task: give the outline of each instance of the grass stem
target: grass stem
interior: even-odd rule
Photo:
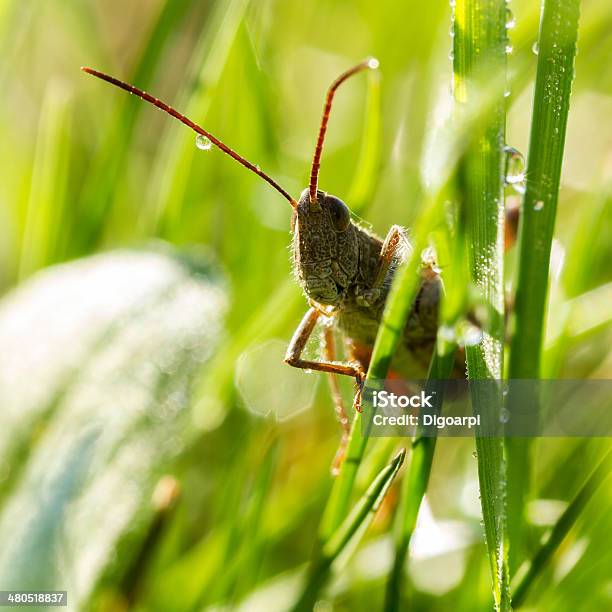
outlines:
[[[472,281],[484,305],[483,339],[478,345],[466,347],[468,378],[501,380],[503,369],[504,325],[503,258],[505,105],[503,88],[495,93],[493,110],[474,131],[460,170],[460,174],[469,263]],[[505,73],[507,40],[506,24],[507,10],[504,0],[457,0],[454,16],[454,94],[458,111],[477,103],[488,81]],[[503,439],[479,436],[477,432],[476,441],[482,512],[492,578],[495,609],[510,610],[508,581],[505,500],[506,481]],[[502,402],[501,386],[497,389],[476,386],[471,396],[474,410],[481,414],[501,415]]]
[[[522,208],[519,235],[519,261],[515,305],[515,331],[511,345],[509,375],[511,379],[538,378],[541,374],[542,349],[545,324],[545,315],[548,292],[550,255],[556,215],[577,40],[580,0],[543,0],[538,44],[538,58],[524,200]],[[507,441],[509,480],[508,478],[509,531],[512,543],[511,553],[511,569],[515,566],[523,553],[525,531],[523,527],[525,499],[529,485],[530,461],[530,445],[529,440],[513,439]],[[512,396],[508,404],[512,412]]]

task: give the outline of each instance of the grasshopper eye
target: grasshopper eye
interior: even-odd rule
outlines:
[[[338,198],[334,196],[326,196],[326,202],[331,215],[334,226],[337,231],[342,232],[346,230],[350,223],[350,212],[347,206]]]

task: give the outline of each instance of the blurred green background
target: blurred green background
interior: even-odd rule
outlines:
[[[450,105],[450,8],[447,2],[341,1],[49,0],[45,2],[0,1],[0,130],[0,290],[7,295],[0,317],[4,433],[0,438],[0,535],[14,534],[14,517],[25,512],[38,532],[21,534],[27,545],[0,558],[0,589],[14,588],[28,574],[45,577],[50,588],[67,588],[74,609],[283,609],[295,596],[298,574],[307,561],[332,479],[328,470],[340,437],[325,381],[281,365],[284,348],[307,305],[293,279],[288,251],[290,207],[275,191],[218,151],[198,151],[192,132],[147,105],[78,71],[85,64],[127,80],[176,106],[271,175],[296,197],[306,185],[325,90],[335,76],[366,56],[379,58],[381,74],[353,79],[337,96],[323,159],[320,187],[339,196],[381,236],[395,223],[410,227],[422,211],[423,159],[429,137]],[[612,173],[612,12],[606,0],[584,1],[554,246],[545,372],[549,376],[611,378],[610,330],[612,223],[609,204]],[[410,559],[410,596],[415,610],[489,610],[490,588],[471,439],[442,439]],[[584,610],[612,607],[609,485],[591,503],[528,599],[534,610]],[[528,538],[533,546],[566,506],[609,441],[548,439],[537,441]],[[316,607],[318,611],[379,609],[391,555],[388,528],[396,495],[393,489],[365,541]],[[509,94],[507,143],[525,152],[528,146],[539,10],[538,3],[514,0],[509,71],[519,74]],[[185,339],[172,355],[176,365],[148,387],[147,400],[134,400],[134,421],[117,423],[116,413],[129,389],[114,385],[147,350],[160,352],[180,334],[185,321]],[[138,311],[138,279],[168,265],[166,284],[195,292],[152,305],[168,288],[142,289],[151,300]],[[41,277],[40,269],[115,249],[122,256],[98,283],[95,262]],[[94,377],[99,400],[75,425],[67,396]],[[182,415],[151,419],[145,413],[163,395]],[[115,431],[102,452],[90,456],[84,451],[102,429]],[[65,335],[51,336],[45,319],[60,314]],[[112,495],[130,485],[135,491],[122,507]],[[47,483],[43,467],[58,460],[56,479]],[[60,368],[73,344],[86,347]],[[359,484],[362,489],[378,464],[374,458]],[[386,458],[395,440],[374,445]],[[191,344],[206,343],[205,354],[194,357]],[[118,316],[122,317],[122,332],[108,335]],[[126,483],[134,459],[139,477]],[[275,394],[257,383],[274,379]],[[121,354],[98,358],[111,345]],[[155,453],[173,435],[173,448]],[[101,430],[86,429],[93,414]],[[511,290],[513,257],[510,252],[508,282]],[[174,389],[177,369],[185,379]],[[122,285],[116,277],[129,266]],[[86,310],[93,318],[77,321]]]

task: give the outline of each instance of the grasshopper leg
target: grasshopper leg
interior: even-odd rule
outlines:
[[[381,250],[379,258],[379,268],[374,283],[375,288],[381,287],[394,260],[397,250],[408,244],[404,230],[398,225],[393,225],[390,229],[386,237]]]
[[[304,316],[293,336],[288,347],[284,362],[296,368],[320,371],[332,374],[349,376],[355,379],[357,388],[353,405],[357,411],[361,412],[361,391],[366,372],[360,364],[354,363],[337,362],[330,359],[318,360],[304,360],[301,356],[307,342],[313,331],[317,321],[322,313],[317,308],[311,307]]]
[[[350,429],[350,422],[344,406],[337,375],[333,373],[328,373],[327,375],[331,394],[334,404],[336,416],[342,428],[342,437],[339,446],[332,464],[332,474],[337,475],[344,458],[349,437]],[[326,326],[323,332],[323,340],[322,347],[323,355],[326,361],[334,362],[336,359],[336,345],[333,328],[330,326]]]

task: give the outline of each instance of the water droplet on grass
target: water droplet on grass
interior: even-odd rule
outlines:
[[[505,176],[505,180],[506,184],[511,186],[517,193],[524,194],[525,192],[525,161],[523,155],[516,149],[507,145],[504,149],[506,155]]]
[[[439,329],[438,334],[441,339],[447,342],[456,342],[456,335],[455,330],[452,326],[446,325],[442,325]]]
[[[212,147],[212,143],[210,139],[202,134],[198,134],[196,137],[196,144],[197,148],[204,151],[209,151]]]
[[[534,211],[541,211],[544,207],[544,202],[541,200],[539,200],[535,202],[533,208]]]
[[[516,20],[513,14],[511,9],[508,7],[506,9],[506,22],[505,26],[507,30],[513,30],[516,25]]]
[[[540,54],[539,53],[539,48],[538,41],[535,41],[532,46],[532,52],[536,55]]]
[[[477,346],[482,341],[483,337],[482,329],[474,325],[468,321],[463,321],[458,325],[457,342],[462,347]]]

